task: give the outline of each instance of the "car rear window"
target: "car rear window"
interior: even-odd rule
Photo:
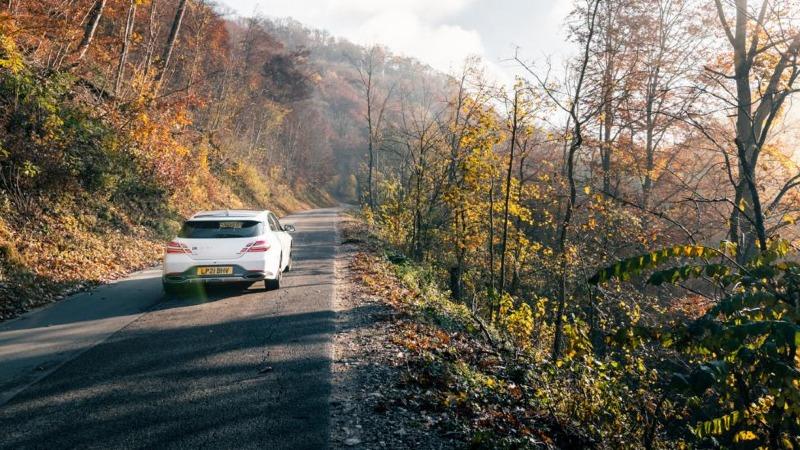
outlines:
[[[207,238],[241,238],[254,237],[263,233],[263,226],[261,222],[244,220],[245,221],[227,220],[204,220],[202,221],[189,221],[185,222],[178,236],[184,238],[202,239]]]

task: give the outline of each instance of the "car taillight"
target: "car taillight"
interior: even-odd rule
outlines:
[[[270,247],[268,243],[265,241],[258,240],[260,241],[255,241],[248,244],[240,251],[240,253],[255,252],[264,252],[268,251]]]
[[[166,246],[166,254],[191,254],[192,252],[187,245],[175,241],[171,241]]]

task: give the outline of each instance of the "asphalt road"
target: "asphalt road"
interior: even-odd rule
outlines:
[[[328,447],[331,341],[334,326],[334,262],[338,209],[322,209],[289,216],[283,221],[296,225],[293,271],[285,275],[279,291],[264,291],[262,283],[248,289],[216,288],[179,298],[163,298],[157,271],[145,271],[131,278],[64,301],[0,326],[0,448],[299,448],[320,449]]]

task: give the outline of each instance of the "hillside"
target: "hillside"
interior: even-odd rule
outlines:
[[[0,11],[0,126],[3,132],[0,142],[0,249],[0,318],[8,318],[33,307],[154,263],[160,256],[162,242],[174,234],[182,218],[201,208],[269,208],[281,213],[334,202],[332,194],[345,201],[357,201],[357,186],[366,140],[356,64],[365,49],[289,22],[280,25],[263,19],[224,18],[209,3],[86,1],[70,2],[11,2]],[[407,60],[397,70],[417,64]]]
[[[151,339],[132,344],[112,340],[106,348],[137,353],[166,337],[182,344],[182,365],[171,368],[215,387],[234,386],[285,403],[268,412],[297,422],[313,416],[310,426],[286,426],[289,434],[303,427],[321,448],[328,442],[329,406],[363,415],[388,413],[380,426],[390,430],[394,416],[417,428],[393,437],[399,446],[420,447],[426,433],[440,432],[434,448],[458,442],[469,448],[796,449],[800,447],[800,165],[792,104],[800,90],[800,4],[795,0],[582,0],[573,2],[562,26],[570,52],[559,62],[518,52],[504,62],[520,75],[511,84],[496,80],[479,57],[467,58],[454,74],[443,74],[381,46],[360,46],[292,20],[225,16],[208,0],[4,1],[0,15],[0,320],[154,262],[185,216],[198,209],[250,207],[286,212],[343,202],[358,206],[302,212],[295,249],[301,269],[287,275],[289,290],[251,290],[221,295],[186,314],[180,309],[197,298],[174,299],[152,289],[146,305],[168,304],[138,323]],[[514,8],[491,10],[449,3],[436,17],[424,7],[407,13],[420,22],[476,20],[502,37],[510,30],[485,24]],[[167,347],[132,374],[121,359],[107,375],[110,383],[137,377],[171,358]],[[365,388],[351,386],[347,409],[328,400],[333,369],[342,380],[362,378]],[[383,449],[382,433],[346,425],[334,432],[346,446],[364,436]],[[173,373],[160,387],[194,400],[193,385]],[[353,366],[332,354],[338,326],[340,346],[352,337],[362,341],[344,349],[361,361]],[[402,14],[381,2],[353,2],[388,20]],[[218,365],[216,338],[237,356]],[[72,393],[39,387],[57,405]],[[118,288],[127,292],[160,280],[157,275]],[[80,362],[87,368],[104,359],[100,350]],[[246,404],[261,425],[261,404]],[[193,353],[191,340],[203,341],[205,354]],[[337,307],[336,293],[357,293]],[[14,418],[35,433],[27,414]],[[241,406],[215,394],[229,409]],[[278,260],[275,281],[284,273]]]

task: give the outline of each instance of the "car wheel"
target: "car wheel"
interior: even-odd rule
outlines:
[[[286,267],[284,271],[287,272],[292,270],[293,264],[292,252],[290,250],[288,261]]]
[[[166,295],[169,296],[177,295],[180,291],[180,286],[175,285],[173,284],[163,283],[163,290]]]
[[[278,290],[280,287],[280,276],[276,279],[264,279],[266,291],[267,290],[269,291],[274,290]]]
[[[280,288],[280,283],[282,276],[282,272],[280,269],[280,262],[283,258],[279,259],[279,262],[275,279],[264,279],[266,290],[276,290]]]

